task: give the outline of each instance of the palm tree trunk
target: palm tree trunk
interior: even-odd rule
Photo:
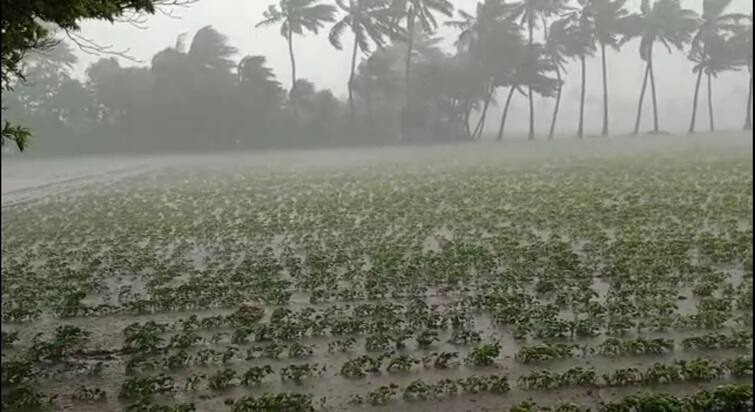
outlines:
[[[608,95],[607,74],[607,70],[605,48],[605,44],[601,42],[601,60],[603,76],[603,125],[601,135],[603,136],[607,136],[609,131],[608,120]]]
[[[413,52],[414,40],[414,36],[415,12],[414,8],[410,8],[407,24],[408,34],[408,45],[405,66],[405,98],[404,107],[402,111],[403,115],[401,121],[402,135],[406,138],[408,138],[408,124],[409,116],[408,116],[410,101],[410,82],[411,60]]]
[[[529,118],[529,129],[528,140],[534,140],[535,136],[534,126],[535,116],[534,110],[533,95],[532,85],[531,80],[528,85]],[[533,14],[533,10],[530,9],[528,15],[528,37],[530,58],[533,58],[534,54],[534,50],[533,31],[534,27]],[[528,4],[532,3],[528,0]]]
[[[468,100],[464,100],[464,110],[463,119],[465,130],[466,138],[469,140],[473,139],[473,135],[470,128],[469,121],[469,120],[471,116],[471,105]]]
[[[702,76],[703,72],[702,67],[698,74],[695,87],[693,101],[693,105],[690,126],[688,131],[689,135],[695,132],[695,125],[696,117],[698,102],[699,90]]]
[[[744,129],[747,130],[752,130],[752,111],[753,89],[753,82],[752,69],[752,65],[748,65],[749,75],[750,75],[749,86],[748,99],[746,107],[747,107],[746,118]]]
[[[353,129],[355,125],[355,111],[353,97],[353,86],[355,75],[357,53],[358,51],[358,42],[355,34],[351,66],[350,71],[350,75],[348,83],[348,95],[350,111],[350,115],[351,125]]]
[[[297,109],[295,93],[296,81],[296,63],[293,48],[293,32],[291,28],[289,28],[288,35],[288,43],[289,55],[291,63],[291,70],[292,82],[290,90],[289,97],[294,113],[294,117],[298,119],[298,113]]]
[[[714,123],[713,111],[712,102],[712,76],[710,72],[707,75],[707,90],[708,110],[710,130],[711,132],[715,132]]]
[[[372,94],[370,90],[370,86],[369,83],[365,89],[365,102],[367,113],[369,127],[371,132],[374,132],[375,128],[373,109],[373,103]]]
[[[649,65],[651,92],[653,108],[654,133],[658,133],[659,131],[658,109],[657,106],[657,97],[655,84],[654,73],[654,66],[653,61],[652,50],[651,50],[648,63]]]
[[[503,109],[501,122],[500,124],[499,131],[497,136],[497,140],[500,141],[502,140],[506,121],[507,114],[512,97],[515,90],[515,86],[511,86]]]
[[[484,130],[487,112],[495,90],[494,83],[492,79],[491,81],[488,94],[484,103],[483,109],[481,113],[481,116],[475,128],[473,135],[473,139],[477,139],[481,137]]]
[[[650,71],[650,63],[646,63],[646,68],[644,76],[639,99],[637,112],[635,125],[633,135],[638,135],[639,131],[641,119],[642,107],[645,93]]]
[[[583,126],[584,122],[584,106],[585,102],[586,80],[586,67],[585,56],[581,54],[580,58],[581,64],[581,88],[580,101],[579,120],[577,137],[582,139],[584,130]]]
[[[555,105],[551,124],[548,137],[549,140],[552,140],[554,136],[555,127],[559,110],[562,91],[563,85],[559,66],[556,64],[555,68],[557,79],[559,85],[558,86]]]
[[[370,94],[368,97],[367,107],[368,113],[368,117],[370,124],[371,129],[375,130],[374,129],[375,126],[373,100],[370,92]]]

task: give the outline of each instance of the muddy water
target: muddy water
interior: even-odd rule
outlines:
[[[547,369],[559,372],[575,366],[592,367],[600,373],[627,367],[647,368],[656,362],[670,362],[681,359],[692,359],[703,355],[719,361],[751,351],[746,350],[684,351],[679,348],[673,353],[655,356],[588,356],[540,363],[522,364],[513,360],[522,343],[513,338],[508,328],[495,326],[485,314],[474,316],[474,329],[481,332],[483,342],[498,341],[503,347],[494,367],[471,368],[462,364],[449,370],[427,369],[420,364],[405,372],[384,372],[361,379],[348,379],[337,374],[343,363],[356,356],[364,354],[364,338],[359,338],[351,353],[328,353],[327,345],[333,338],[320,337],[300,339],[301,343],[315,345],[313,358],[305,360],[243,360],[244,352],[253,345],[239,345],[239,351],[230,366],[241,375],[248,367],[269,364],[276,370],[293,363],[313,362],[326,365],[327,370],[323,376],[306,380],[301,384],[280,381],[279,375],[268,376],[262,384],[253,388],[238,386],[221,392],[204,389],[194,392],[179,391],[172,399],[179,401],[196,403],[197,410],[210,412],[228,410],[223,400],[280,391],[306,392],[314,395],[315,403],[323,396],[327,398],[325,410],[340,411],[363,409],[402,411],[427,410],[453,411],[464,410],[496,410],[520,401],[533,399],[545,404],[569,400],[580,404],[595,405],[599,402],[616,398],[638,390],[634,388],[587,389],[583,388],[569,388],[552,391],[535,391],[518,389],[515,383],[518,377],[536,370]],[[501,396],[486,395],[460,396],[442,401],[406,402],[394,401],[383,407],[354,406],[348,403],[354,395],[363,395],[381,385],[396,384],[404,386],[417,379],[430,383],[446,378],[463,378],[474,374],[506,374],[512,386],[512,392]],[[62,410],[92,411],[117,410],[125,405],[114,397],[120,390],[126,359],[122,354],[116,353],[110,356],[84,357],[90,365],[98,361],[105,363],[101,377],[90,377],[68,372],[40,382],[43,388],[51,393],[70,393],[79,385],[98,386],[112,395],[106,404],[91,404],[72,402],[64,396],[57,403]],[[230,314],[231,310],[187,311],[138,316],[131,315],[67,319],[66,323],[93,331],[88,350],[116,350],[123,345],[122,330],[131,323],[152,320],[161,323],[173,323],[194,314],[201,317]],[[440,341],[425,349],[417,348],[413,342],[407,342],[407,347],[397,353],[407,353],[419,359],[433,352],[458,351],[462,360],[470,347],[447,344],[449,333],[440,334]],[[28,342],[38,331],[49,331],[60,322],[47,316],[34,323],[18,329],[21,334],[21,342]],[[211,366],[169,373],[180,387],[191,374],[203,373],[209,376],[221,366]],[[665,385],[656,389],[678,393],[688,393],[710,384]],[[678,342],[685,337],[701,333],[701,332],[642,333],[646,337],[672,337]],[[428,304],[452,304],[453,298],[432,294],[425,299]],[[331,303],[309,305],[307,294],[302,294],[300,302],[290,307],[315,307],[322,309],[335,305]],[[596,346],[606,338],[577,339],[572,343]],[[199,332],[206,339],[219,332],[233,333],[232,329],[222,328]],[[211,347],[222,351],[230,344],[226,339]],[[595,281],[599,294],[605,286],[599,281]],[[175,332],[169,332],[164,336],[166,340]],[[269,306],[265,313],[269,314],[274,306]],[[390,303],[403,301],[389,299]]]
[[[342,364],[348,359],[364,353],[364,338],[359,338],[351,354],[327,353],[327,344],[334,338],[305,338],[300,342],[315,345],[315,357],[306,361],[325,364],[328,370],[323,376],[307,380],[301,385],[281,382],[277,374],[267,378],[263,384],[255,388],[236,387],[222,392],[203,390],[192,393],[180,390],[173,399],[195,402],[198,411],[225,411],[224,399],[286,390],[312,393],[316,401],[325,395],[327,409],[342,411],[358,409],[347,402],[354,395],[363,395],[381,385],[392,383],[404,385],[418,378],[430,383],[445,378],[465,377],[474,374],[496,373],[508,375],[513,387],[518,377],[534,370],[547,369],[561,371],[573,366],[595,367],[599,372],[629,366],[644,368],[656,362],[669,362],[675,359],[690,359],[703,354],[716,359],[725,359],[751,350],[700,352],[678,350],[662,356],[602,357],[577,358],[540,364],[523,365],[512,359],[523,343],[514,339],[509,328],[494,325],[486,314],[475,315],[475,330],[481,332],[484,342],[497,340],[502,343],[502,352],[494,368],[469,368],[463,365],[449,370],[426,369],[417,365],[412,371],[399,373],[383,373],[358,380],[345,379],[337,374]],[[590,404],[638,390],[634,388],[610,389],[566,389],[555,391],[526,391],[514,388],[511,393],[501,396],[482,395],[457,397],[448,400],[413,403],[394,402],[373,410],[423,410],[442,411],[500,409],[517,401],[531,399],[546,403],[562,400],[571,400],[583,404]],[[201,317],[230,314],[231,310],[210,310],[163,313],[142,316],[126,315],[61,320],[43,316],[39,321],[24,325],[2,325],[21,332],[21,346],[28,344],[37,332],[48,333],[61,323],[76,325],[93,332],[87,349],[116,351],[123,346],[123,329],[130,323],[152,321],[171,323],[195,313]],[[45,392],[68,394],[81,384],[102,387],[111,396],[105,404],[72,403],[64,394],[56,405],[65,410],[96,411],[120,410],[125,404],[116,398],[124,377],[125,358],[117,352],[109,356],[89,356],[84,359],[90,363],[101,361],[106,365],[100,378],[88,377],[81,373],[63,373],[39,382]],[[218,267],[213,255],[224,245],[203,244],[197,240],[169,243],[161,255],[166,262],[175,259],[184,261],[200,275],[209,267]],[[430,231],[423,245],[428,253],[440,251],[443,243],[459,239],[466,240],[464,226],[441,225]],[[108,291],[111,303],[122,285],[131,285],[134,292],[146,294],[145,280],[138,274],[120,274],[116,277],[100,279]],[[250,345],[241,345],[239,353],[231,364],[233,369],[242,374],[249,366],[270,364],[277,370],[289,364],[306,362],[286,360],[243,360],[243,354]],[[462,359],[470,348],[458,347],[445,343],[449,335],[442,333],[440,342],[427,349],[418,349],[412,343],[403,351],[419,358],[433,351],[459,351]],[[292,248],[301,260],[307,257],[296,241],[285,234],[278,234],[269,245],[279,260],[285,248]],[[689,285],[682,285],[678,293],[686,298],[677,302],[681,314],[695,314],[697,300]],[[530,234],[525,233],[525,243],[547,240],[557,234],[553,229],[532,225]],[[449,305],[458,297],[430,288],[425,300],[428,304]],[[590,285],[600,300],[605,300],[611,288],[609,280],[594,274]],[[335,303],[310,305],[308,293],[295,291],[290,308],[314,307],[322,310]],[[203,211],[195,217],[194,225],[199,226],[201,222],[217,220],[225,210],[235,205],[222,205],[215,210]],[[213,373],[219,366],[171,372],[180,387],[190,373]],[[310,160],[308,167],[334,167],[337,156],[333,154]],[[662,333],[642,333],[647,337],[671,337],[677,341],[702,332],[671,332]],[[354,156],[351,162],[365,162],[387,154],[407,158],[408,154],[385,151],[373,155]],[[652,389],[683,393],[697,389],[699,385],[668,385]],[[413,230],[392,221],[385,229],[386,235]],[[743,278],[740,268],[729,268],[729,283],[738,284]],[[280,202],[299,202],[311,193],[306,191],[289,198],[281,197]],[[577,339],[576,344],[597,345],[605,338]],[[37,182],[26,186],[37,187],[42,194],[59,193]],[[572,239],[573,252],[580,254],[586,245],[578,239]],[[245,255],[241,252],[224,254],[238,265]],[[617,229],[604,227],[609,242],[616,241]],[[171,280],[171,285],[180,285],[188,280],[188,275],[179,275]],[[223,167],[217,160],[204,159],[204,168]],[[282,160],[265,159],[264,167],[281,167]],[[207,340],[213,334],[222,332],[231,333],[230,328],[201,332]],[[154,162],[155,167],[170,167],[172,159],[160,159]],[[509,227],[513,224],[502,217],[494,230]],[[207,345],[219,350],[225,349],[229,344],[227,338],[217,344]],[[240,168],[251,167],[257,160],[245,159]],[[244,238],[242,234],[229,229],[229,238]],[[106,176],[96,184],[112,183],[111,176]],[[312,217],[292,214],[290,220],[304,219]],[[384,299],[379,302],[407,302],[400,299]],[[457,155],[455,148],[446,154],[450,159]],[[356,216],[356,222],[367,221],[368,216]],[[171,213],[171,203],[166,200],[166,213]],[[4,186],[4,202],[6,191],[21,189]],[[570,311],[563,311],[562,317],[570,319]],[[283,272],[280,279],[290,279],[291,275]],[[150,174],[139,174],[138,178],[150,179]],[[365,269],[373,265],[365,256]],[[81,177],[71,174],[64,181]],[[275,306],[266,306],[268,316]],[[574,151],[585,150],[583,146],[575,146]],[[714,226],[705,226],[704,230],[716,230]],[[300,167],[304,163],[290,162]],[[244,245],[240,239],[235,246]]]

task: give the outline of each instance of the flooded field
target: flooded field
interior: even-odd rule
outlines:
[[[3,165],[2,254],[3,410],[21,405],[71,411],[250,411],[273,410],[373,411],[542,410],[605,410],[641,392],[707,407],[703,397],[742,406],[752,387],[752,135],[723,134],[715,136],[649,136],[577,141],[463,145],[390,149],[105,159],[62,159]]]

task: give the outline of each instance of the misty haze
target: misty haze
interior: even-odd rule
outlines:
[[[752,412],[752,392],[752,5],[743,0],[100,0],[2,1],[2,411],[285,412],[289,411]]]

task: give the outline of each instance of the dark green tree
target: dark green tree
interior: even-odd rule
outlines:
[[[162,5],[191,3],[191,0],[58,0],[3,0],[0,6],[2,40],[1,73],[2,87],[6,92],[16,80],[24,78],[24,71],[21,62],[30,51],[48,48],[55,44],[48,27],[55,26],[67,33],[76,33],[80,28],[79,23],[84,20],[102,20],[114,22],[129,12],[152,14]],[[13,125],[6,121],[3,127],[0,142],[4,145],[6,141],[13,141],[21,151],[25,148],[30,134],[24,127]]]

